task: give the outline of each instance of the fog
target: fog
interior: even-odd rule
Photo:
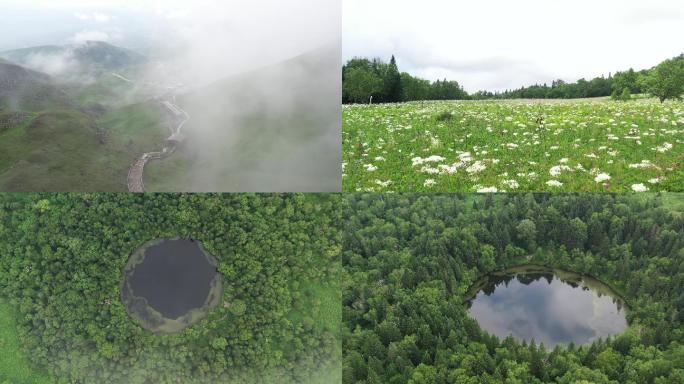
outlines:
[[[303,191],[320,192],[341,190],[341,111],[340,107],[341,5],[339,0],[300,0],[284,2],[275,0],[250,0],[146,1],[68,0],[59,2],[3,0],[3,14],[10,21],[0,28],[0,51],[46,45],[66,46],[62,51],[27,55],[19,64],[53,76],[55,81],[87,84],[117,81],[97,68],[83,64],[75,52],[87,42],[100,41],[138,52],[147,58],[147,64],[113,71],[109,75],[123,75],[137,92],[122,92],[116,104],[138,103],[155,97],[159,100],[177,99],[177,106],[190,116],[182,131],[186,139],[169,158],[146,165],[145,174],[150,170],[167,182],[148,184],[151,190],[176,191]],[[173,162],[175,173],[166,163]],[[126,85],[123,78],[117,88]]]

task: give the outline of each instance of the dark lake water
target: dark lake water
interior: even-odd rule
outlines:
[[[471,291],[471,298],[469,312],[478,322],[481,328],[502,338],[511,335],[520,340],[543,342],[546,348],[552,348],[558,344],[568,344],[572,342],[577,345],[590,343],[599,338],[622,333],[627,327],[624,301],[607,286],[598,280],[565,271],[548,269],[537,266],[523,266],[485,276],[476,283]]]
[[[136,265],[129,277],[129,287],[134,295],[145,299],[148,305],[158,311],[166,318],[174,319],[186,314],[193,309],[202,307],[207,300],[211,287],[212,280],[216,277],[217,269],[200,247],[199,243],[188,239],[163,240],[165,241],[146,248],[142,263]]]

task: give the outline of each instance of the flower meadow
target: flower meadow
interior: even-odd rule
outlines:
[[[348,192],[361,191],[407,191],[507,192],[524,191],[631,192],[684,191],[684,103],[644,99],[627,102],[619,102],[606,99],[569,100],[448,101],[369,105],[344,105],[343,110],[343,190]]]

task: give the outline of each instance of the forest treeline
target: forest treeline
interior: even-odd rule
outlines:
[[[305,383],[339,356],[339,296],[341,199],[336,195],[261,194],[0,194],[0,296],[8,299],[17,313],[19,335],[26,354],[37,367],[42,367],[62,383]],[[133,251],[151,239],[178,237],[196,238],[217,260],[224,283],[221,303],[200,322],[175,335],[156,335],[144,329],[128,315],[120,297],[122,271]],[[334,363],[327,373],[335,378]]]
[[[514,383],[673,384],[684,382],[684,213],[670,208],[676,198],[683,207],[683,196],[656,196],[596,194],[409,195],[352,194],[347,196],[342,262],[347,275],[343,285],[343,383],[446,384]],[[511,337],[500,339],[483,331],[468,313],[464,301],[470,286],[478,277],[494,271],[525,263],[539,264],[596,276],[606,282],[625,298],[630,307],[628,314],[629,329],[618,336],[581,346],[571,344],[547,350],[543,345],[517,341]]]
[[[353,58],[343,66],[343,103],[369,103],[371,96],[374,103],[385,103],[420,100],[455,100],[466,99],[470,96],[456,81],[440,80],[433,82],[415,77],[405,72],[400,73],[394,55],[388,64],[379,59]]]
[[[494,92],[483,90],[470,94],[456,81],[440,80],[433,82],[415,77],[405,72],[400,73],[394,55],[387,64],[380,59],[352,58],[343,67],[343,103],[369,103],[372,97],[373,102],[389,103],[422,100],[475,100],[498,99],[567,99],[611,96],[614,100],[629,100],[633,94],[647,93],[663,101],[669,99],[679,99],[684,93],[684,54],[662,62],[654,68],[637,71],[630,69],[588,80],[580,79],[575,82],[566,82],[560,79],[548,84],[537,84],[513,90]]]

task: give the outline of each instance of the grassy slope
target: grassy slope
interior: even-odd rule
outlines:
[[[39,371],[32,367],[30,363],[21,350],[14,317],[14,313],[9,303],[0,298],[0,383],[25,384],[35,384],[50,383],[54,382],[47,374]]]
[[[164,139],[169,135],[168,126],[161,115],[159,106],[152,102],[147,102],[128,106],[111,112],[100,119],[100,124],[108,133],[107,151],[96,158],[101,168],[111,167],[118,171],[115,176],[121,181],[124,191],[126,187],[126,177],[129,167],[135,159],[145,152],[160,150]]]
[[[30,120],[19,126],[12,127],[0,134],[0,184],[1,190],[18,191],[67,190],[73,188],[74,183],[84,183],[83,173],[87,173],[89,166],[89,159],[97,149],[98,141],[90,119],[77,111],[64,109],[34,113]],[[87,182],[84,188],[90,186]]]
[[[111,111],[98,120],[75,110],[55,110],[32,114],[32,119],[19,126],[13,127],[0,133],[0,189],[7,191],[126,191],[126,177],[130,164],[143,152],[158,149],[169,130],[158,115],[159,109],[154,103],[142,103]],[[96,129],[106,130],[106,142],[101,144]]]
[[[106,70],[94,83],[82,86],[62,84],[54,81],[46,75],[12,65],[0,67],[0,74],[15,82],[13,88],[0,93],[0,190],[9,191],[126,191],[126,177],[129,167],[141,153],[160,149],[163,140],[168,134],[168,129],[159,112],[159,106],[152,101],[125,106],[138,95],[138,89],[112,76]],[[28,118],[14,126],[2,125],[15,109],[28,114]],[[80,107],[90,108],[99,104],[108,105],[104,116],[95,115],[97,108],[88,113]],[[126,75],[135,72],[136,67],[120,71]],[[12,102],[18,96],[18,102]]]

